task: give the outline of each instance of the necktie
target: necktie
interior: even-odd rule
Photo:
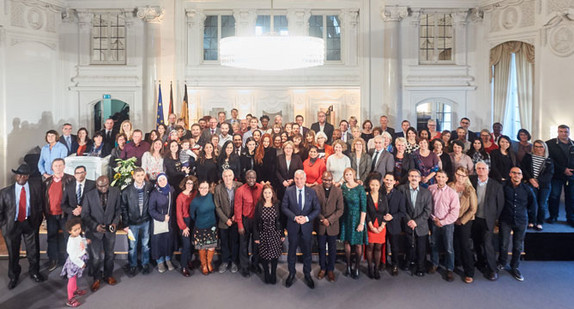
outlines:
[[[24,187],[22,187],[20,195],[19,203],[18,222],[23,222],[26,218],[26,192]]]
[[[214,135],[215,134],[215,130],[213,129],[211,129],[211,134]]]
[[[109,139],[107,140],[111,139],[111,132],[109,131],[107,131],[106,135],[107,135],[106,139]]]
[[[82,192],[82,184],[79,184],[76,194],[77,200],[77,204],[79,205],[81,204]]]
[[[372,162],[371,170],[374,170],[376,166],[377,158],[378,160],[379,151],[376,151],[374,156]]]
[[[302,190],[297,190],[299,191],[298,198],[298,205],[301,210],[303,210],[302,195]]]

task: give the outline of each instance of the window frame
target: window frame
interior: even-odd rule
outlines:
[[[116,37],[113,36],[112,25],[113,21],[111,17],[106,26],[108,33],[105,40],[107,40],[107,47],[103,56],[107,59],[101,60],[94,59],[94,52],[96,47],[94,42],[97,38],[100,43],[105,36],[101,36],[101,30],[98,38],[94,34],[95,27],[94,21],[92,23],[90,34],[90,65],[126,65],[128,55],[127,51],[128,45],[128,38],[126,20],[124,13],[120,11],[102,11],[98,12],[94,12],[93,20],[99,19],[101,24],[102,16],[108,16],[105,18],[116,16]],[[123,60],[107,60],[113,51],[123,51]],[[119,39],[123,39],[124,45],[123,49],[112,49],[112,39]],[[119,36],[119,28],[124,28],[124,37]],[[104,49],[101,48],[97,50],[101,53]],[[119,22],[121,19],[123,23],[120,27]],[[97,28],[103,28],[105,27],[99,26]]]
[[[220,64],[221,62],[219,51],[220,46],[220,42],[222,38],[222,16],[229,16],[233,17],[234,23],[234,36],[237,32],[237,23],[234,15],[232,11],[206,11],[204,13],[206,18],[203,22],[203,25],[201,35],[201,64]],[[217,16],[217,60],[205,60],[205,49],[203,46],[205,38],[205,20],[211,16]]]
[[[325,52],[324,64],[343,64],[343,51],[344,33],[343,24],[341,21],[340,12],[330,11],[312,11],[309,17],[308,24],[312,16],[322,16],[322,38],[325,43],[324,54]],[[339,21],[340,34],[339,39],[339,48],[340,60],[327,60],[327,16],[335,16]],[[310,30],[311,25],[309,24],[307,31],[311,37]]]
[[[455,123],[454,125],[455,114],[454,110],[455,104],[454,102],[448,99],[439,97],[432,97],[419,101],[415,106],[416,124],[415,128],[420,131],[419,120],[419,113],[418,108],[424,104],[431,104],[431,115],[430,119],[434,119],[437,123],[437,131],[441,132],[445,130],[445,123],[450,123],[450,129],[446,129],[450,131],[457,128]],[[448,113],[438,110],[439,104],[443,104],[450,107],[450,122],[445,122],[445,117],[443,116]],[[428,119],[424,122],[424,126],[421,128],[426,128],[427,123]],[[441,113],[443,115],[442,119],[438,118]]]
[[[418,20],[418,26],[417,49],[417,55],[418,61],[420,65],[451,65],[456,64],[455,57],[455,42],[456,38],[454,26],[453,13],[444,11],[424,11],[420,13]],[[448,38],[447,36],[441,37],[439,35],[439,22],[440,16],[444,17],[448,15],[450,16],[450,27],[452,35],[450,38],[451,40],[451,60],[440,60],[439,57],[440,53],[439,52],[441,49],[438,48],[436,43],[434,45],[432,58],[436,58],[436,60],[430,59],[432,60],[423,59],[421,56],[422,47],[421,43],[422,35],[423,34],[421,29],[422,27],[421,23],[425,15],[427,16],[427,20],[429,15],[435,16],[434,20],[433,31],[433,42],[436,42],[441,38],[446,40]],[[430,39],[430,35],[423,38],[426,39]],[[427,27],[431,27],[428,24]]]

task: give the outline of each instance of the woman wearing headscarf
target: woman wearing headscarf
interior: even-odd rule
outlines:
[[[157,262],[158,266],[158,270],[161,274],[166,271],[166,266],[169,271],[174,269],[171,258],[174,248],[174,229],[172,228],[174,208],[176,208],[173,202],[174,196],[174,189],[168,184],[168,180],[165,173],[160,173],[157,177],[157,181],[155,186],[155,190],[151,192],[149,200],[149,214],[153,218],[151,242],[151,250],[152,256]]]

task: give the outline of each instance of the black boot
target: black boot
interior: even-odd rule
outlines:
[[[270,284],[276,284],[276,277],[277,261],[278,263],[277,259],[275,259],[271,261],[271,267],[270,272],[271,270],[270,277]]]
[[[344,274],[344,276],[348,277],[352,275],[351,266],[349,265],[347,265],[346,270]]]
[[[368,264],[368,273],[367,271],[368,278],[372,279],[374,278],[373,275],[373,269],[370,264],[369,266]],[[377,272],[377,270],[374,271]]]

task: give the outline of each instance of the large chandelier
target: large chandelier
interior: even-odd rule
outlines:
[[[284,70],[304,68],[324,65],[325,49],[324,39],[307,36],[282,36],[276,33],[272,32],[258,36],[239,36],[229,37],[221,39],[219,52],[221,64],[227,66],[250,69],[261,70]],[[271,6],[270,27],[271,31],[274,29],[273,0],[271,0]]]
[[[324,45],[324,40],[319,38],[306,36],[282,36],[271,33],[263,36],[243,37],[228,37],[221,40],[220,45],[220,56],[222,65],[234,67],[261,70],[284,70],[304,68],[323,65],[325,56]]]

